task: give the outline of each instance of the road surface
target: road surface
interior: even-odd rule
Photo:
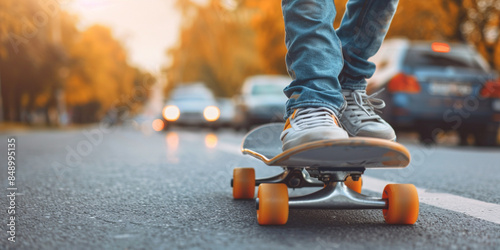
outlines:
[[[81,129],[4,132],[0,135],[0,167],[2,235],[0,241],[2,249],[99,249],[103,248],[126,249],[366,249],[408,248],[413,249],[465,249],[469,248],[500,249],[500,196],[497,189],[500,182],[500,149],[450,146],[425,147],[411,140],[401,140],[409,149],[413,157],[411,167],[399,170],[368,170],[365,175],[363,193],[379,196],[386,182],[414,183],[418,187],[421,204],[419,219],[414,226],[385,225],[381,210],[291,210],[286,226],[259,226],[256,221],[254,201],[233,200],[229,184],[234,167],[255,167],[257,177],[266,177],[279,172],[278,168],[266,166],[251,157],[240,155],[239,148],[244,134],[224,129],[216,132],[200,129],[177,129],[160,133],[125,126],[111,129],[95,126]],[[8,157],[9,138],[15,138],[15,186],[9,186]],[[11,221],[15,222],[14,239],[8,232]],[[290,195],[299,195],[312,190],[290,190]],[[12,195],[12,187],[16,188],[13,208],[9,209]],[[15,210],[15,220],[8,214],[10,210]]]

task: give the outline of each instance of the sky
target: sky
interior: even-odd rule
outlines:
[[[174,6],[175,0],[72,0],[61,6],[70,12],[78,15],[80,21],[78,27],[82,30],[94,24],[102,24],[111,28],[116,38],[118,38],[129,52],[129,62],[133,65],[149,71],[153,73],[159,72],[161,67],[165,66],[169,62],[166,53],[166,49],[176,45],[179,33],[181,22],[181,15]]]

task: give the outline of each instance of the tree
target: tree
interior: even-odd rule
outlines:
[[[224,5],[228,0],[210,0],[207,5],[200,5],[188,0],[178,0],[178,8],[182,11],[185,21],[181,33],[178,46],[168,51],[172,64],[166,69],[170,89],[177,83],[196,81],[203,81],[219,96],[230,96],[237,93],[245,77],[254,74],[286,74],[285,56],[286,50],[284,39],[285,34],[280,1],[263,1],[239,0],[229,1],[234,4],[229,9]],[[387,37],[405,37],[411,40],[431,40],[469,42],[475,45],[492,66],[500,71],[500,2],[493,0],[439,0],[435,1],[401,1]],[[347,0],[336,0],[337,16],[333,27],[338,27],[342,18]]]
[[[464,37],[466,37],[467,41],[475,45],[491,65],[500,71],[500,2],[495,0],[463,0],[465,11],[467,14],[465,19],[460,23],[461,31]]]
[[[114,38],[108,28],[101,26],[93,26],[82,32],[76,28],[76,17],[65,12],[60,9],[57,1],[49,1],[27,0],[23,1],[3,0],[0,3],[0,75],[3,110],[6,120],[13,121],[29,122],[31,116],[35,111],[40,110],[45,114],[47,123],[51,120],[48,115],[56,110],[61,101],[59,93],[65,93],[66,101],[75,116],[84,117],[79,121],[95,121],[101,118],[107,110],[127,99],[133,99],[134,91],[134,85],[148,74],[132,67],[127,63],[127,53],[119,41]]]
[[[181,32],[178,46],[168,51],[167,55],[171,58],[172,63],[166,70],[168,78],[167,92],[177,84],[185,82],[202,81],[219,96],[231,96],[238,93],[245,78],[254,74],[287,74],[285,62],[286,49],[284,39],[285,33],[280,1],[252,1],[248,0],[232,1],[228,8],[228,1],[212,0],[205,6],[189,1],[178,0],[177,5],[184,17],[184,25]],[[342,0],[338,5],[339,15],[336,22],[337,26],[340,21],[346,0]]]
[[[272,74],[287,74],[287,72],[284,55],[286,54],[284,21],[282,16],[281,7],[281,1],[245,1],[245,8],[249,8],[253,13],[250,24],[252,29],[255,30],[255,40],[258,57],[258,63],[263,73]]]
[[[113,38],[110,29],[99,25],[94,25],[83,31],[70,49],[70,53],[72,61],[70,68],[70,72],[65,85],[67,104],[71,107],[80,107],[81,112],[85,112],[91,119],[88,121],[94,121],[105,114],[106,111],[121,101],[122,98],[131,95],[134,85],[134,81],[136,77],[136,71],[128,65],[126,52],[119,41]],[[93,102],[91,106],[92,112],[88,111],[81,107]],[[95,105],[99,106],[97,109]]]
[[[406,37],[413,40],[433,40],[463,42],[467,42],[476,46],[481,53],[494,68],[500,71],[500,2],[493,0],[442,0],[438,1],[407,1],[401,2],[389,32],[388,37]]]
[[[201,6],[183,0],[179,0],[185,14],[186,21],[188,25],[183,27],[177,47],[167,52],[172,59],[172,64],[166,69],[170,88],[176,84],[197,81],[204,82],[218,96],[231,96],[237,93],[242,82],[249,75],[259,72],[253,32],[249,25],[250,20],[242,8],[228,9],[217,0],[211,0],[207,6]],[[197,15],[190,15],[194,11]]]
[[[57,84],[58,78],[54,75],[58,67],[65,59],[64,53],[53,38],[55,22],[52,16],[54,12],[49,11],[46,4],[32,0],[21,1],[5,0],[0,3],[0,44],[0,74],[2,85],[3,112],[8,120],[17,121],[24,121],[28,118],[23,116],[34,109],[36,104],[46,108],[53,103],[53,98],[44,98],[38,97],[52,91]]]

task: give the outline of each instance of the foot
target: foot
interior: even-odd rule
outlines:
[[[302,109],[300,108],[295,110],[293,114],[287,119],[284,130],[281,135],[281,139],[283,144],[283,149],[284,151],[293,147],[306,143],[320,140],[335,139],[343,139],[348,138],[347,132],[340,127],[337,119],[333,111],[327,108],[306,108]]]
[[[396,139],[396,135],[393,128],[374,111],[385,107],[385,103],[383,100],[373,97],[378,93],[368,96],[365,91],[359,90],[351,91],[353,90],[343,90],[342,92],[347,103],[346,107],[342,112],[340,121],[344,129],[348,132],[350,136],[371,137],[385,139],[395,141]]]

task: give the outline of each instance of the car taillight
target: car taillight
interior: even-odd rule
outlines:
[[[388,84],[388,90],[391,92],[402,92],[415,94],[420,92],[421,89],[417,79],[415,77],[401,73],[393,77]]]
[[[489,81],[488,81],[481,90],[480,93],[481,96],[487,98],[500,98],[500,79],[495,80]]]
[[[445,43],[433,42],[435,43],[432,43],[431,47],[434,52],[442,53],[446,53],[450,52],[451,49],[449,44]]]

